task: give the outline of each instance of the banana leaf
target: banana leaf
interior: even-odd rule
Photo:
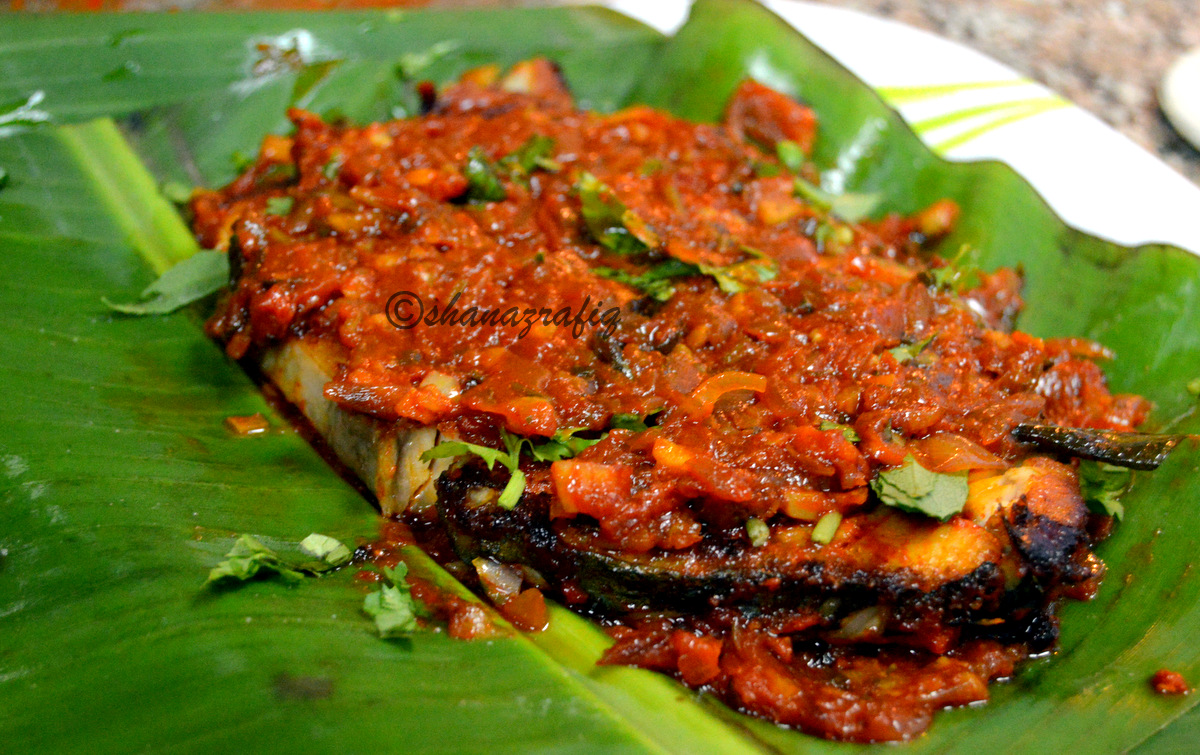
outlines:
[[[952,164],[936,158],[867,87],[765,10],[743,0],[700,0],[686,25],[671,40],[612,13],[586,8],[507,11],[5,18],[0,27],[0,102],[20,104],[42,91],[37,107],[59,125],[33,125],[0,138],[0,164],[11,178],[0,194],[0,252],[6,261],[0,322],[0,453],[4,466],[0,523],[0,738],[5,750],[115,752],[153,750],[481,752],[485,751],[832,752],[871,748],[827,743],[740,715],[648,671],[594,667],[605,637],[584,620],[556,608],[547,633],[462,643],[428,630],[404,640],[380,640],[359,607],[369,587],[348,570],[293,586],[269,579],[222,591],[200,586],[240,532],[283,546],[318,531],[358,545],[379,536],[372,505],[337,475],[200,330],[204,305],[168,317],[132,319],[107,311],[100,298],[131,299],[162,270],[195,251],[195,243],[157,185],[168,179],[216,185],[234,174],[234,153],[252,154],[265,131],[286,129],[281,110],[291,104],[361,120],[412,107],[401,75],[447,80],[467,67],[543,54],[559,60],[579,99],[602,110],[645,101],[699,121],[715,119],[736,82],[747,74],[813,103],[823,122],[818,159],[827,185],[882,193],[887,209],[911,210],[947,195],[963,205],[963,221],[945,249],[968,243],[982,266],[1023,265],[1028,308],[1019,326],[1040,335],[1095,337],[1120,355],[1105,367],[1115,390],[1143,392],[1157,403],[1153,423],[1197,432],[1188,381],[1200,375],[1200,262],[1178,248],[1120,248],[1065,227],[1026,183],[999,163]],[[944,712],[911,751],[1018,752],[1071,746],[1091,751],[1171,752],[1190,749],[1200,733],[1194,698],[1161,697],[1146,682],[1162,666],[1200,680],[1200,578],[1190,567],[1200,527],[1196,448],[1184,447],[1158,472],[1139,475],[1125,500],[1126,518],[1099,551],[1110,571],[1096,600],[1064,606],[1059,653],[1027,665],[985,708]],[[265,436],[237,438],[223,428],[223,418],[259,411],[273,426]],[[447,574],[413,548],[404,557],[423,576],[463,594]]]

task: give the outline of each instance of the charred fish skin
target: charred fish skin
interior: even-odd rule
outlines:
[[[495,498],[478,494],[479,489],[500,490],[506,481],[501,473],[470,462],[447,471],[437,481],[437,512],[459,557],[468,562],[477,557],[530,566],[554,582],[567,582],[587,595],[587,609],[599,615],[619,616],[630,611],[704,612],[717,608],[733,608],[750,617],[780,611],[821,611],[830,626],[862,609],[878,607],[894,630],[918,632],[932,625],[957,628],[979,638],[1018,637],[1037,651],[1050,647],[1057,637],[1057,626],[1051,618],[1052,597],[1038,584],[1051,567],[1059,578],[1081,581],[1095,575],[1080,566],[1090,552],[1075,545],[1085,534],[1081,529],[1068,538],[1074,547],[1054,549],[1017,584],[1009,586],[1005,570],[997,563],[985,561],[968,574],[925,590],[915,586],[917,580],[903,570],[844,570],[827,564],[799,561],[774,570],[745,558],[749,549],[734,551],[699,547],[684,553],[624,554],[597,544],[582,527],[549,519],[549,496],[526,496],[510,511],[491,504],[474,505],[469,501]],[[1055,542],[1066,529],[1047,517],[1040,517],[1049,529],[1030,523],[1024,530],[1030,538]]]

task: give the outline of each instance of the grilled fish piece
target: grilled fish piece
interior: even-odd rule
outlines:
[[[870,606],[882,606],[895,628],[925,626],[932,616],[941,625],[987,624],[1007,632],[1006,620],[1046,605],[1042,584],[1075,585],[1099,577],[1099,563],[1090,554],[1085,528],[1087,513],[1071,468],[1045,458],[1032,458],[1021,466],[972,483],[965,515],[943,523],[884,507],[845,518],[831,544],[813,543],[811,523],[775,524],[769,542],[759,548],[740,542],[705,542],[684,550],[631,554],[607,547],[592,527],[575,520],[552,520],[550,495],[528,496],[510,512],[489,503],[505,480],[475,464],[452,470],[438,481],[437,508],[462,559],[481,557],[530,566],[547,577],[586,593],[598,610],[619,612],[634,609],[693,611],[721,605],[760,613],[780,609],[819,609],[836,620]]]

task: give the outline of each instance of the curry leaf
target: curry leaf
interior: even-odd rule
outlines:
[[[906,457],[902,466],[879,472],[871,483],[871,487],[882,503],[912,513],[919,513],[945,521],[962,510],[966,503],[968,490],[966,472],[949,474],[937,473],[922,467],[911,455]]]
[[[229,266],[228,257],[224,252],[202,251],[171,267],[141,292],[141,302],[127,303],[114,302],[105,297],[101,299],[108,307],[121,313],[133,315],[154,315],[170,313],[186,305],[210,295],[229,284]]]

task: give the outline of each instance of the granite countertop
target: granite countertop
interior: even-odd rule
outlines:
[[[1184,141],[1161,115],[1155,89],[1169,66],[1181,53],[1200,44],[1200,9],[1194,0],[823,0],[828,4],[858,10],[923,28],[986,53],[1023,74],[1046,85],[1102,119],[1200,185],[1200,152]]]

